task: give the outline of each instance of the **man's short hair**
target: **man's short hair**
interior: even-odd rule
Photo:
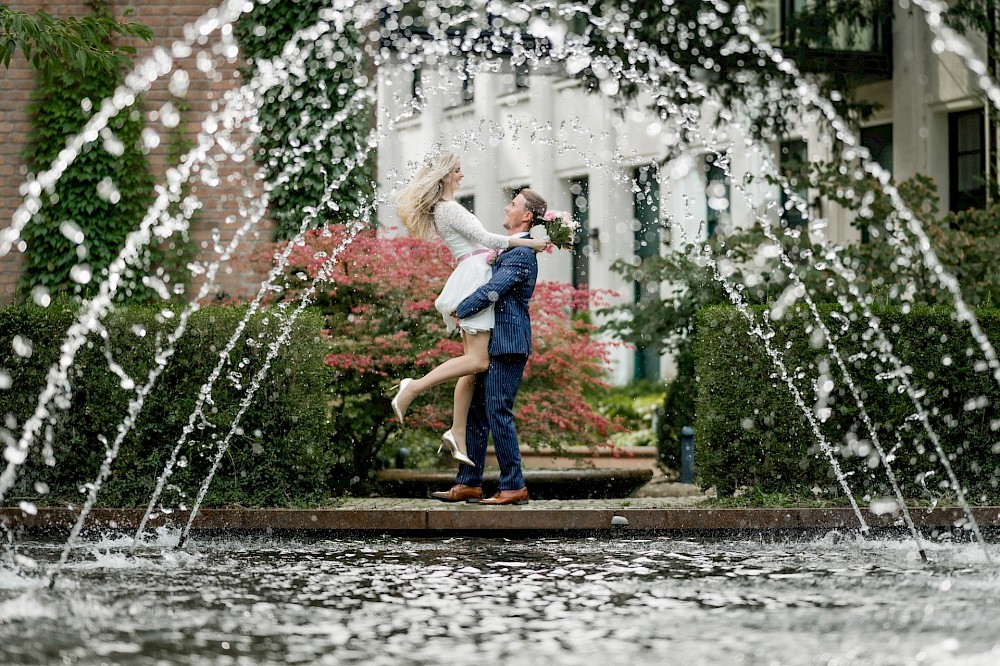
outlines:
[[[518,193],[525,198],[525,208],[537,218],[542,217],[547,211],[547,202],[537,192],[529,188],[525,188]]]

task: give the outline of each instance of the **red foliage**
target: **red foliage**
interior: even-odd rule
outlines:
[[[419,375],[463,351],[459,337],[446,338],[443,320],[432,305],[453,267],[453,259],[442,243],[380,234],[374,230],[365,230],[343,248],[345,229],[333,226],[327,231],[310,231],[304,243],[294,248],[289,258],[289,276],[304,273],[311,280],[336,251],[335,265],[316,302],[326,315],[331,352],[326,361],[335,374],[332,390],[384,392],[390,383],[384,380]],[[603,305],[606,294],[573,288],[565,283],[539,282],[531,304],[535,353],[531,356],[516,407],[519,431],[528,445],[605,444],[608,434],[622,428],[593,410],[584,397],[604,387],[610,344],[594,339],[594,327],[585,321],[590,308]],[[407,415],[407,426],[442,431],[450,422],[453,384],[448,384],[418,398]],[[394,423],[386,408],[383,425]],[[307,285],[300,277],[291,279],[292,284]],[[295,295],[292,288],[285,297]]]

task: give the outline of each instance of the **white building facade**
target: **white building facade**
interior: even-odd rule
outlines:
[[[649,101],[641,96],[624,108],[608,97],[584,91],[580,82],[558,71],[480,72],[460,76],[461,61],[442,61],[437,64],[383,66],[379,72],[378,121],[382,136],[378,158],[379,187],[383,195],[398,190],[414,167],[436,144],[460,153],[465,177],[458,199],[492,231],[501,233],[502,209],[518,189],[530,186],[548,199],[550,209],[570,211],[583,227],[576,253],[556,252],[541,258],[538,279],[563,281],[614,292],[613,303],[632,302],[640,288],[610,268],[619,259],[641,260],[643,256],[703,239],[715,230],[752,225],[762,214],[776,220],[783,197],[781,189],[746,175],[763,173],[769,157],[779,163],[789,157],[832,160],[835,146],[819,122],[809,118],[791,139],[749,149],[738,139],[727,149],[731,178],[712,164],[712,150],[697,142],[679,143],[677,127],[660,121],[647,110]],[[878,162],[900,180],[918,173],[932,177],[939,186],[942,210],[976,204],[987,169],[989,111],[968,67],[957,56],[932,51],[933,36],[921,12],[896,7],[891,34],[891,72],[858,88],[858,96],[882,106],[859,130],[860,139]],[[623,385],[640,378],[669,379],[673,372],[671,359],[618,347],[610,367],[614,384]],[[826,221],[812,229],[834,243],[862,241],[847,212],[819,199],[815,193],[803,191],[811,218]],[[377,213],[381,227],[399,227],[393,207],[385,204]],[[728,128],[730,138],[743,130]]]

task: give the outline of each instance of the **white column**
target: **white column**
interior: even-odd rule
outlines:
[[[898,181],[904,180],[918,173],[932,175],[942,189],[942,209],[947,209],[947,159],[937,160],[944,163],[943,179],[936,173],[930,173],[932,165],[927,157],[932,138],[930,134],[932,127],[929,116],[929,108],[923,97],[929,81],[931,64],[938,59],[928,48],[932,37],[923,19],[923,13],[919,11],[914,15],[913,10],[896,6],[893,26],[893,76],[892,80],[893,116],[893,152],[894,178]],[[947,141],[947,128],[945,123],[945,146]]]
[[[436,71],[430,72],[424,70],[421,74],[421,90],[426,102],[420,115],[420,123],[422,139],[422,148],[425,153],[435,144],[443,144],[445,138],[442,133],[443,113],[443,96],[439,91],[441,84],[441,77]]]
[[[393,171],[399,169],[403,163],[398,131],[387,131],[388,122],[398,111],[395,105],[393,95],[399,83],[399,79],[394,68],[390,66],[379,70],[377,77],[377,94],[376,123],[381,137],[377,153],[377,182],[378,192],[382,194],[390,192],[394,186]],[[397,227],[398,223],[393,204],[379,204],[377,215],[378,227]],[[403,174],[396,173],[395,178],[400,178]]]
[[[533,161],[531,165],[530,187],[538,192],[547,202],[551,210],[566,210],[565,204],[568,200],[557,173],[556,146],[554,142],[537,141],[533,146]],[[547,76],[532,76],[530,84],[529,110],[532,118],[542,127],[548,124],[554,126],[556,122],[555,113],[556,93],[554,87],[554,78]],[[556,251],[539,257],[539,279],[572,282],[572,262],[570,251]]]
[[[616,117],[608,102],[603,98],[599,98],[603,107],[597,125],[592,129],[597,137],[606,132],[605,138],[599,139],[594,147],[598,157],[599,168],[589,173],[590,197],[590,224],[592,230],[597,230],[601,250],[591,255],[589,265],[589,279],[592,288],[610,289],[618,293],[612,304],[629,303],[633,298],[633,285],[609,269],[618,258],[629,258],[634,254],[634,235],[631,227],[633,212],[633,201],[629,184],[631,175],[615,169],[612,157],[620,141],[620,134],[615,122]],[[632,350],[618,348],[612,351],[611,360],[612,383],[622,385],[629,383],[633,376],[634,359]],[[620,181],[615,175],[625,175]]]
[[[503,209],[507,202],[503,200],[501,162],[499,158],[500,146],[491,144],[489,128],[500,123],[500,113],[497,103],[498,76],[490,73],[481,73],[476,76],[474,84],[474,118],[483,122],[481,135],[477,137],[485,146],[484,151],[477,153],[474,164],[476,181],[474,188],[476,215],[492,233],[502,233]]]

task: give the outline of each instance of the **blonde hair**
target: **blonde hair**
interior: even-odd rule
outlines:
[[[408,232],[415,237],[423,239],[429,238],[434,227],[433,211],[442,194],[444,187],[443,179],[459,164],[459,157],[453,152],[445,150],[430,155],[417,171],[412,180],[396,197],[397,213]]]

